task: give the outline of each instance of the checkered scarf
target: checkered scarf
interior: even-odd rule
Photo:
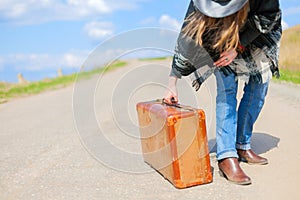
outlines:
[[[237,77],[242,79],[247,82],[250,77],[257,82],[264,83],[270,80],[274,76],[279,77],[278,61],[279,53],[279,48],[282,31],[281,26],[281,12],[279,12],[267,17],[260,15],[254,15],[249,17],[245,26],[255,27],[260,33],[258,37],[251,42],[243,53],[239,53],[233,62],[228,66],[218,68],[213,64],[219,57],[219,53],[207,48],[198,46],[193,39],[186,36],[181,32],[178,38],[172,65],[172,69],[173,73],[185,76],[189,76],[191,78],[193,87],[198,90],[203,82],[211,75],[213,74],[215,70],[220,70],[226,75],[231,73],[235,73]]]

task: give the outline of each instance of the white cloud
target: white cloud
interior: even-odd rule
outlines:
[[[75,20],[93,17],[97,17],[114,12],[120,10],[128,10],[137,8],[138,3],[142,2],[147,0],[113,0],[115,1],[107,0],[32,0],[28,1],[18,0],[0,0],[0,20],[3,22],[10,22],[21,25],[28,24],[35,24],[58,20]]]
[[[64,66],[72,68],[77,68],[81,65],[83,61],[82,57],[79,56],[71,53],[68,53],[64,54],[62,58],[61,65]]]
[[[284,30],[289,28],[289,26],[286,22],[282,20],[282,29]]]
[[[22,15],[26,13],[26,4],[22,3],[24,4],[18,4],[13,6],[10,13],[9,11],[7,14],[8,17],[10,17],[14,18]]]
[[[290,15],[299,14],[300,12],[300,6],[294,6],[296,7],[291,7],[284,10],[283,9],[283,14],[286,16]]]
[[[69,52],[62,55],[37,54],[16,54],[4,55],[0,61],[2,60],[2,66],[0,62],[0,65],[2,68],[12,66],[14,66],[16,70],[23,71],[40,71],[48,69],[52,69],[67,68],[79,69],[82,64],[87,56],[89,52],[87,51],[82,51],[80,52]]]
[[[67,0],[67,5],[77,8],[81,9],[83,14],[89,14],[89,12],[93,12],[94,11],[100,13],[107,13],[111,12],[111,8],[108,5],[106,1],[102,0]]]
[[[93,39],[102,39],[112,35],[114,32],[114,26],[112,23],[108,22],[100,22],[94,21],[85,25],[84,30],[89,37]]]
[[[166,28],[171,29],[178,31],[180,30],[181,26],[181,25],[177,20],[173,18],[168,15],[162,15],[159,20],[159,23],[162,28]]]

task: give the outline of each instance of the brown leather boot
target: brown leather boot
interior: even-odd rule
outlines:
[[[229,181],[236,184],[243,185],[247,185],[251,184],[251,180],[244,172],[241,168],[240,166],[237,158],[226,158],[218,162],[219,169],[220,171],[220,175],[224,177]]]
[[[268,160],[267,159],[260,156],[259,156],[252,151],[251,149],[247,150],[245,150],[237,149],[237,152],[239,156],[239,159],[244,162],[246,162],[250,164],[254,164],[263,165],[268,164]]]

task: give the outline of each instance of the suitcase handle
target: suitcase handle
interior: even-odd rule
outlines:
[[[198,113],[198,110],[190,106],[188,106],[182,105],[178,103],[174,104],[170,104],[166,103],[164,99],[157,99],[156,101],[162,104],[166,104],[165,105],[171,106],[182,109],[194,112],[194,114],[198,117],[196,118],[200,118],[204,117],[202,115]]]
[[[197,110],[196,109],[189,106],[185,106],[178,103],[170,104],[166,102],[164,98],[162,99],[157,99],[156,101],[166,105],[176,107],[181,109],[193,111],[193,112],[197,113]]]
[[[164,98],[162,99],[158,99],[157,101],[162,103],[163,104],[170,106],[175,106],[176,108],[179,104],[180,103],[176,103],[174,97],[172,97],[171,100],[172,104],[167,103]]]

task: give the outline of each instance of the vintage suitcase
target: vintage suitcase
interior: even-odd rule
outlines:
[[[176,187],[179,188],[183,188],[212,182],[212,172],[210,163],[210,159],[208,147],[205,120],[205,114],[203,110],[199,109],[194,109],[190,107],[176,105],[176,106],[165,105],[160,99],[155,101],[143,102],[137,104],[137,109],[141,139],[142,148],[144,160],[147,163],[160,173]]]

